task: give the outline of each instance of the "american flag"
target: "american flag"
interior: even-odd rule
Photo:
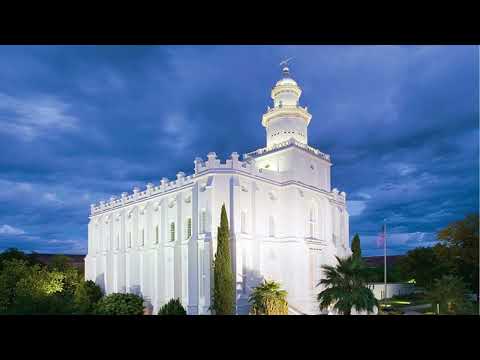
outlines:
[[[385,242],[385,224],[383,224],[380,232],[378,237],[377,238],[377,246],[379,247],[383,247]]]

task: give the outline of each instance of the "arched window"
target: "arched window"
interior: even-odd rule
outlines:
[[[187,218],[186,225],[186,239],[190,239],[192,235],[192,220],[191,218]]]
[[[171,242],[175,241],[175,223],[173,222],[171,222],[170,227],[170,240]]]
[[[271,216],[269,218],[269,235],[270,237],[274,237],[275,235],[275,223],[274,218],[275,217]]]

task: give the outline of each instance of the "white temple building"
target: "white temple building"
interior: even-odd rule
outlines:
[[[181,171],[173,181],[163,178],[159,184],[148,183],[145,190],[134,188],[132,193],[122,193],[120,198],[113,197],[108,201],[92,205],[88,230],[88,253],[85,259],[85,278],[96,282],[107,293],[130,292],[143,295],[155,315],[161,306],[173,298],[179,298],[189,314],[209,314],[213,284],[212,262],[216,249],[216,240],[222,204],[226,205],[231,235],[231,246],[233,270],[236,275],[236,292],[237,314],[247,314],[249,309],[248,298],[251,291],[262,279],[275,280],[288,292],[288,301],[291,313],[319,314],[317,295],[320,289],[317,285],[322,277],[321,264],[336,264],[335,255],[342,257],[351,255],[349,243],[349,216],[347,211],[345,193],[331,188],[331,157],[308,145],[308,129],[312,116],[299,102],[302,91],[285,66],[283,70],[283,78],[276,83],[271,92],[274,106],[263,115],[262,124],[266,129],[266,147],[243,155],[242,161],[236,151],[223,163],[213,151],[207,155],[207,159],[198,158],[194,159],[194,173],[187,176]]]

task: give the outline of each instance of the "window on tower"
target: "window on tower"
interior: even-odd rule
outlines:
[[[170,227],[170,240],[171,242],[175,241],[175,223],[173,222],[171,222]]]
[[[191,218],[187,218],[186,227],[186,239],[190,239],[192,235],[192,220]]]
[[[247,212],[243,211],[241,213],[241,231],[242,233],[246,233],[247,232],[246,229],[246,213]]]
[[[202,209],[200,215],[200,230],[199,232],[203,234],[204,233],[206,232],[207,220],[207,214],[205,209]]]
[[[309,209],[309,213],[307,221],[307,236],[311,238],[314,238],[316,233],[316,213],[314,208],[313,206]]]
[[[269,218],[269,235],[270,237],[274,237],[275,235],[275,223],[274,218],[275,217],[271,216]]]

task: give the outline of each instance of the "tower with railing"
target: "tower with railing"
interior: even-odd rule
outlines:
[[[262,124],[266,129],[267,141],[267,149],[276,145],[292,139],[300,143],[308,145],[308,126],[312,116],[305,107],[300,106],[299,101],[302,92],[296,81],[291,77],[289,68],[285,65],[283,69],[283,78],[276,83],[271,92],[271,97],[273,101],[273,108],[268,107],[267,112],[263,115]]]

